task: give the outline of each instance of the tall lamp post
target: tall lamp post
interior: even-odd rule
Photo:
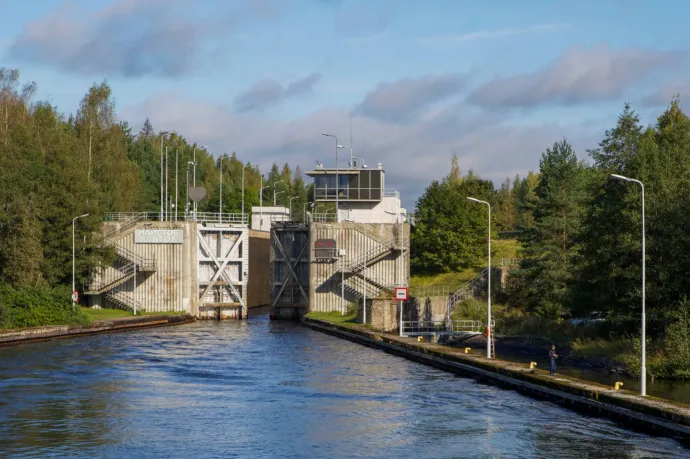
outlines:
[[[641,181],[616,174],[611,174],[611,178],[624,181],[631,182],[638,184],[641,188],[642,232],[642,300],[641,323],[641,343],[640,394],[642,396],[646,396],[646,321],[645,300],[646,296],[645,291],[645,264],[645,204],[645,197],[644,186]]]
[[[163,146],[163,138],[169,138],[174,132],[161,134],[161,157],[160,161],[161,171],[160,197],[160,221],[162,222],[164,218],[164,204],[165,200],[164,195],[164,172],[163,157],[164,153]]]
[[[283,180],[280,180],[275,182],[271,185],[273,188],[273,205],[275,208],[276,204],[276,193],[277,187],[275,186],[279,183],[283,183]]]
[[[243,165],[242,172],[242,202],[241,206],[242,220],[244,224],[245,204],[245,170],[247,167],[247,165]]]
[[[77,219],[82,218],[89,216],[89,214],[84,214],[74,218],[72,222],[72,230],[73,228],[72,235],[73,245],[72,276],[72,292],[74,296],[76,289],[76,264],[75,262],[76,258],[75,235],[75,223]],[[74,312],[76,302],[73,295],[72,308]]]
[[[193,151],[193,187],[196,187],[196,168],[197,164],[196,157],[196,151],[199,149],[206,149],[210,146],[209,145],[205,145],[201,147],[195,147]],[[195,201],[193,205],[194,219],[195,222],[196,220],[197,208],[197,202]]]
[[[487,329],[488,331],[487,336],[487,358],[492,359],[491,350],[492,325],[491,318],[491,243],[491,208],[489,203],[475,198],[469,197],[467,199],[474,202],[487,205],[488,209],[488,268],[487,272],[488,284],[488,290]]]
[[[339,146],[338,141],[336,136],[326,133],[322,133],[323,136],[333,137],[335,140],[335,146],[336,168],[336,202],[335,200],[336,208],[336,223],[339,223],[339,211],[338,213],[339,207],[339,176],[338,153],[338,149],[342,149],[344,147],[340,145]]]
[[[294,196],[289,199],[289,210],[290,220],[292,220],[292,201],[299,198],[299,196]]]
[[[225,156],[221,156],[219,162],[219,188],[220,186],[219,195],[219,222],[222,223],[222,193],[223,177],[222,162]]]

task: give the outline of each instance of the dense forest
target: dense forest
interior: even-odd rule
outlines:
[[[519,268],[512,271],[506,289],[497,296],[511,308],[556,322],[567,316],[582,317],[596,312],[615,325],[615,333],[638,333],[641,301],[641,188],[639,184],[613,179],[611,173],[640,180],[645,188],[646,262],[646,292],[648,337],[674,339],[667,354],[682,355],[690,363],[690,337],[687,331],[690,324],[690,306],[686,299],[690,274],[690,121],[676,97],[658,118],[655,125],[645,127],[629,104],[625,104],[615,126],[605,132],[597,148],[585,152],[592,158],[589,164],[580,159],[567,140],[557,141],[542,154],[538,173],[506,181],[498,190],[471,172],[462,177],[455,161],[448,176],[431,184],[417,202],[416,225],[413,231],[413,269],[419,273],[431,274],[464,268],[486,262],[486,208],[467,201],[467,196],[488,200],[492,205],[492,222],[497,231],[510,231],[521,241]]]
[[[78,215],[90,214],[76,223],[77,287],[85,281],[91,268],[100,260],[107,259],[108,254],[93,237],[107,212],[147,211],[158,212],[160,208],[161,134],[170,134],[162,140],[168,163],[168,194],[175,198],[175,161],[178,165],[179,212],[184,212],[184,206],[188,164],[192,162],[196,147],[197,185],[207,187],[207,197],[199,203],[199,211],[219,212],[220,157],[222,156],[223,212],[241,212],[242,169],[245,168],[245,212],[259,204],[260,174],[264,174],[264,187],[277,183],[277,204],[286,206],[291,196],[294,213],[300,217],[309,192],[298,166],[293,170],[287,163],[280,167],[275,163],[270,171],[260,171],[256,165],[242,162],[234,152],[213,151],[214,155],[197,145],[189,143],[181,133],[157,132],[149,121],[137,132],[125,121],[117,120],[113,94],[106,81],[90,87],[81,101],[77,113],[66,115],[47,102],[33,100],[36,83],[22,83],[19,70],[0,68],[0,244],[0,295],[4,293],[4,301],[0,300],[0,329],[7,310],[8,292],[25,290],[40,294],[71,285],[72,263],[72,219]],[[273,188],[264,189],[264,203],[272,206]],[[68,289],[57,296],[69,299]],[[190,185],[193,180],[190,169]]]

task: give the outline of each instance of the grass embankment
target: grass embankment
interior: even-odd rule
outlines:
[[[90,322],[105,320],[109,320],[128,317],[134,317],[133,312],[119,309],[94,309],[83,307],[81,309],[85,315],[89,318]],[[138,313],[137,316],[174,315],[179,315],[184,314],[184,312],[174,311],[167,311],[165,312],[150,312]]]
[[[450,291],[454,291],[460,288],[467,282],[479,275],[486,267],[486,265],[482,265],[468,268],[462,271],[445,273],[430,276],[418,275],[410,276],[410,288],[427,287],[448,287]],[[520,247],[520,243],[515,239],[497,239],[492,241],[492,257],[494,266],[499,266],[502,259],[512,259],[517,258],[518,251]]]
[[[348,326],[349,325],[357,325],[357,320],[356,313],[350,313],[342,316],[340,312],[310,312],[305,316],[316,320],[320,320],[340,325]]]
[[[132,312],[116,309],[94,309],[81,307],[73,308],[70,299],[72,290],[68,287],[49,288],[41,287],[30,287],[18,289],[0,282],[0,329],[14,329],[55,325],[85,325],[97,321],[133,316]],[[158,312],[154,313],[145,313],[141,315],[172,315],[183,314],[180,312]]]

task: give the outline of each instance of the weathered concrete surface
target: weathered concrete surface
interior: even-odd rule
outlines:
[[[432,343],[418,342],[413,338],[403,338],[380,332],[373,332],[359,325],[342,326],[305,317],[303,323],[311,328],[373,347],[413,360],[459,374],[508,387],[529,395],[553,400],[569,408],[591,412],[613,418],[649,433],[690,439],[690,406],[649,396],[644,398],[625,390],[616,391],[611,387],[563,376],[552,377],[542,370],[530,370],[527,365],[499,360],[489,360],[476,354],[465,354],[463,350]]]
[[[84,326],[71,326],[67,325],[36,327],[13,330],[0,330],[0,346],[16,345],[32,341],[39,341],[64,338],[70,338],[101,333],[123,331],[141,328],[184,324],[196,320],[194,316],[187,314],[183,315],[164,315],[129,317],[100,321]]]

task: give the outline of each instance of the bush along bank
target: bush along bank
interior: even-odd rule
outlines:
[[[71,298],[71,289],[66,286],[51,288],[39,287],[15,288],[5,283],[0,283],[0,329],[12,329],[51,325],[84,325],[89,323],[89,317],[78,307],[72,309]]]

